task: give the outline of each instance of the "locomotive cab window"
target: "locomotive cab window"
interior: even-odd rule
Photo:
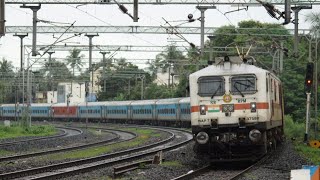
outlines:
[[[231,80],[231,90],[232,94],[237,94],[241,95],[246,94],[253,94],[257,92],[256,85],[256,76],[254,75],[239,75],[235,77],[232,77]]]
[[[220,96],[224,94],[225,92],[224,78],[223,77],[213,76],[207,76],[203,77],[200,77],[198,80],[198,95],[202,97],[209,96],[213,98],[215,96]]]

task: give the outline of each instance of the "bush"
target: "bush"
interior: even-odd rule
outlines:
[[[285,133],[287,137],[292,138],[296,138],[303,139],[305,132],[305,125],[304,123],[300,123],[294,122],[291,116],[287,115],[286,117],[285,115]]]

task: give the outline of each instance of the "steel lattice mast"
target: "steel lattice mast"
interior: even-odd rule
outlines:
[[[139,0],[139,4],[142,5],[246,5],[261,5],[255,0],[201,0]],[[7,5],[8,4],[95,4],[106,5],[117,4],[112,0],[6,0]],[[291,4],[296,5],[318,5],[320,4],[320,0],[292,0]],[[285,0],[266,0],[263,2],[273,3],[271,4],[277,5],[284,4]],[[117,0],[118,3],[123,4],[133,4],[133,0]]]
[[[175,34],[175,29],[181,34],[201,34],[201,27],[179,27],[157,26],[74,26],[70,28],[67,26],[37,26],[37,33],[73,33],[71,34],[78,33],[126,33],[131,34],[129,33],[150,34]],[[254,28],[237,28],[236,27],[237,31],[227,34],[223,33],[225,35],[243,35],[247,34],[261,36],[273,36],[271,37],[280,36],[289,36],[291,37],[294,32],[294,29],[276,29]],[[30,26],[6,26],[6,33],[10,34],[19,33],[32,33],[34,27]],[[220,27],[204,27],[204,34],[208,35],[213,34],[218,35],[219,33],[215,31]],[[305,34],[303,35],[309,34],[310,30],[308,29],[299,29],[299,34]],[[285,34],[288,30],[290,34]],[[234,30],[234,28],[230,28],[230,30]],[[67,27],[70,30],[66,31]],[[278,32],[273,34],[272,32]]]

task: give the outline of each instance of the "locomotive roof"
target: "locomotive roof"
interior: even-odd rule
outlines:
[[[224,75],[229,75],[244,74],[248,74],[252,73],[253,74],[257,74],[269,72],[269,71],[266,70],[252,65],[241,63],[243,64],[238,64],[230,63],[230,68],[227,68],[227,67],[226,63],[222,63],[221,65],[212,65],[198,71],[190,75],[190,78],[195,77],[205,76]]]

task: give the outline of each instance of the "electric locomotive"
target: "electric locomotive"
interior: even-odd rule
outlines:
[[[254,57],[232,57],[226,56],[222,58],[216,58],[216,63],[190,75],[189,79],[190,87],[191,125],[195,141],[194,150],[199,158],[210,159],[211,162],[220,161],[253,160],[264,154],[269,150],[276,147],[277,142],[281,142],[284,122],[283,117],[283,103],[282,86],[281,82],[277,76],[271,72],[256,66]]]

